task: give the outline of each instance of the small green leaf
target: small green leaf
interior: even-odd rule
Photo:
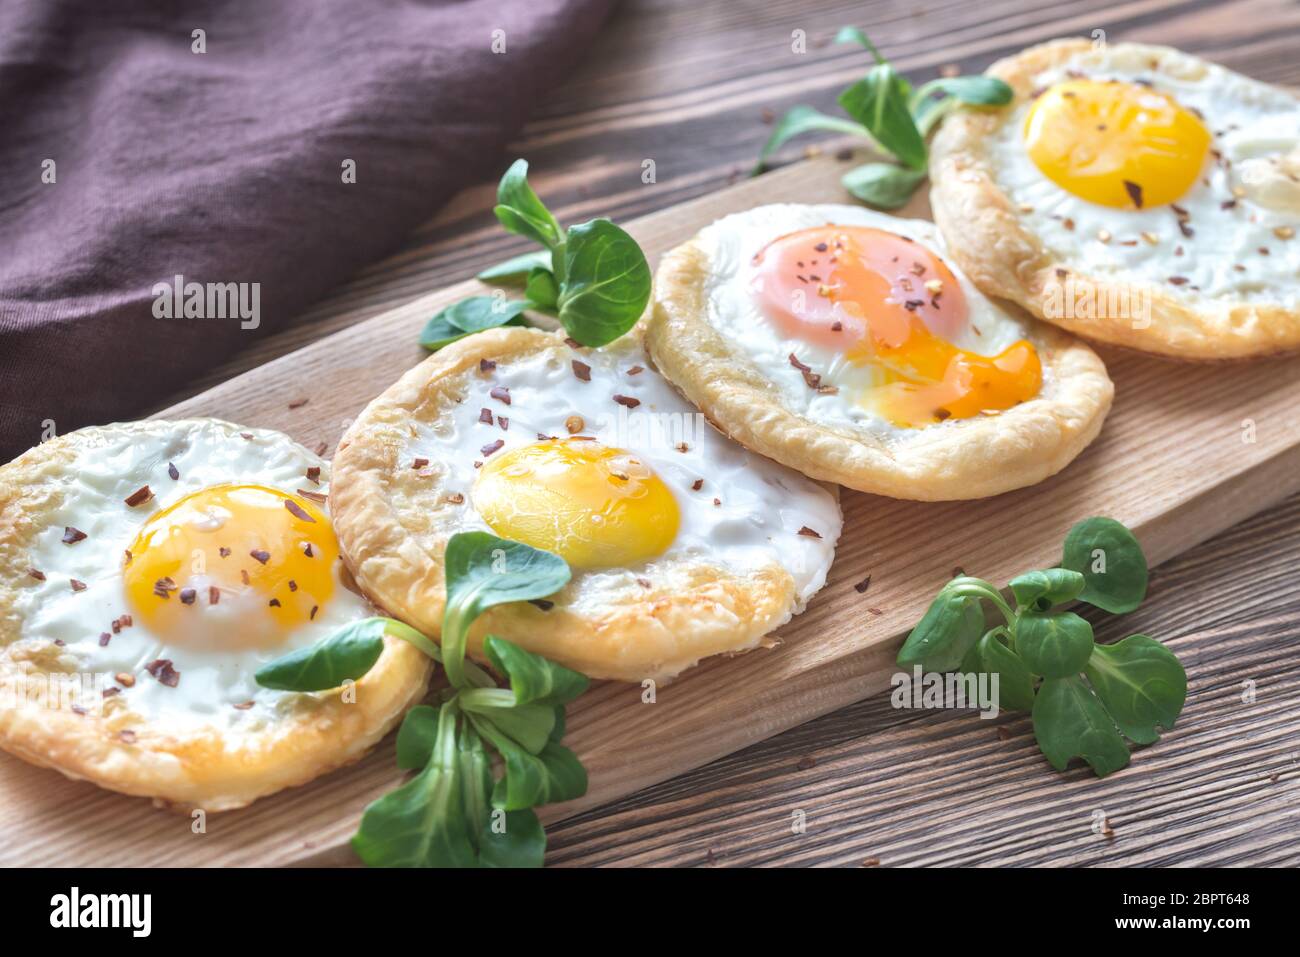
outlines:
[[[926,83],[917,90],[914,99],[918,104],[937,92],[964,104],[984,106],[1001,106],[1010,103],[1014,95],[1012,88],[1005,82],[995,77],[984,75],[971,75],[955,77],[940,77]]]
[[[796,106],[789,110],[775,123],[771,134],[763,147],[753,173],[757,174],[764,169],[768,157],[787,141],[804,133],[824,131],[866,137],[871,136],[862,125],[847,119],[827,115],[810,106]]]
[[[562,705],[577,698],[587,690],[589,682],[585,676],[528,651],[498,636],[488,635],[484,642],[484,650],[492,666],[509,680],[516,702],[521,705],[535,703],[551,706]]]
[[[456,697],[462,709],[494,724],[499,730],[508,735],[532,753],[539,753],[551,738],[557,718],[557,707],[540,704],[516,704],[513,692],[498,688],[464,689]]]
[[[521,316],[530,304],[525,301],[507,300],[498,295],[474,296],[458,301],[440,312],[428,321],[420,336],[420,345],[430,351],[435,351],[469,334],[509,324],[519,324]]]
[[[1082,757],[1100,778],[1126,766],[1131,758],[1128,749],[1102,704],[1077,674],[1066,678],[1047,679],[1040,688],[1034,703],[1032,715],[1035,736],[1044,755],[1056,770],[1064,771],[1072,757]]]
[[[1076,524],[1067,535],[1064,546],[1063,567],[1080,572],[1087,581],[1079,599],[1113,613],[1126,613],[1138,607],[1146,595],[1148,572],[1146,559],[1136,539],[1124,525],[1110,518],[1093,517]]]
[[[1149,744],[1158,740],[1157,725],[1167,730],[1172,729],[1185,703],[1187,688],[1186,673],[1178,658],[1161,643],[1143,635],[1133,635],[1113,645],[1096,645],[1084,670],[1092,687],[1124,735],[1139,744]]]
[[[870,52],[877,63],[882,63],[886,61],[862,29],[852,26],[844,26],[839,29],[834,39],[835,44],[846,43],[856,43],[862,46]]]
[[[1064,678],[1081,672],[1093,651],[1094,643],[1092,627],[1086,620],[1071,612],[1051,613],[1026,610],[1020,614],[1015,626],[1015,649],[1031,672],[1047,678]]]
[[[995,673],[999,674],[998,699],[999,708],[1030,710],[1033,706],[1035,695],[1033,675],[1022,659],[999,639],[1004,629],[996,628],[987,632],[975,647],[979,663],[973,670],[986,673]]]
[[[1027,572],[1011,580],[1009,586],[1020,607],[1044,611],[1055,605],[1070,602],[1079,596],[1085,585],[1085,578],[1079,573],[1068,569],[1055,568]]]
[[[362,678],[382,655],[385,631],[391,619],[376,617],[354,622],[341,628],[325,639],[277,658],[259,668],[255,674],[255,680],[262,687],[278,690],[302,692],[315,692],[338,688],[346,681]]]
[[[854,168],[843,175],[841,182],[845,189],[855,197],[876,208],[887,210],[897,209],[906,204],[927,174],[922,170],[914,170],[893,164],[881,163],[869,163]]]
[[[838,101],[847,114],[862,124],[881,145],[906,165],[916,170],[925,171],[928,160],[927,147],[913,119],[908,104],[908,86],[888,63],[877,63],[865,77],[841,93]]]
[[[517,159],[503,175],[498,188],[498,204],[493,211],[506,230],[532,239],[552,249],[561,242],[562,230],[557,220],[536,195],[527,181],[528,163],[522,159]]]
[[[587,773],[572,751],[553,741],[548,742],[539,754],[533,754],[479,715],[471,715],[470,719],[479,733],[491,743],[505,762],[506,774],[497,782],[492,799],[493,806],[506,811],[518,810],[576,798],[585,793],[587,788]]]
[[[978,599],[955,595],[946,587],[941,591],[922,618],[909,634],[896,659],[898,666],[908,668],[919,664],[925,672],[950,672],[960,665],[969,650],[980,638],[984,630],[984,615]]]
[[[550,269],[543,266],[534,268],[529,274],[525,288],[525,297],[535,306],[546,311],[554,311],[559,294],[559,288],[554,276]]]
[[[437,739],[439,719],[439,709],[426,705],[419,705],[408,711],[399,730],[396,743],[397,764],[400,770],[413,770],[422,768],[427,765]]]
[[[453,535],[448,542],[444,558],[447,597],[442,632],[444,667],[453,686],[459,688],[465,685],[464,651],[467,629],[483,611],[498,604],[548,597],[567,584],[571,576],[567,563],[557,555],[481,532],[466,532]]]
[[[534,267],[549,268],[551,260],[551,252],[545,249],[532,251],[511,258],[478,273],[476,278],[483,282],[501,284],[511,283],[523,284]]]
[[[540,868],[543,864],[546,846],[545,832],[535,812],[530,809],[505,812],[502,828],[498,833],[491,817],[487,830],[481,837],[479,850],[481,866],[501,868]]]
[[[569,229],[564,247],[562,285],[557,305],[560,322],[571,337],[584,346],[600,347],[616,339],[633,327],[645,310],[651,291],[651,273],[643,252],[635,240],[623,230],[608,220],[597,219]]]

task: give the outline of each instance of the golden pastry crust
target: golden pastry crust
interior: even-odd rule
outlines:
[[[386,733],[423,694],[432,668],[428,658],[405,642],[390,637],[378,662],[351,690],[356,699],[349,704],[340,691],[292,696],[272,727],[235,735],[210,726],[179,732],[130,710],[120,696],[106,699],[102,714],[73,712],[70,707],[50,708],[38,696],[53,675],[78,673],[78,660],[49,642],[25,638],[18,600],[21,590],[34,585],[30,553],[37,536],[50,525],[63,500],[60,477],[76,467],[78,458],[103,444],[106,437],[155,435],[172,423],[148,421],[79,430],[41,444],[0,469],[0,686],[8,698],[0,709],[0,748],[29,762],[122,793],[153,798],[157,804],[180,810],[220,811],[242,807],[263,796],[307,781],[357,760]]]
[[[1157,283],[1141,283],[1151,302],[1150,322],[1135,323],[1129,314],[1111,315],[1099,307],[1095,317],[1049,316],[1044,313],[1052,285],[1068,278],[1078,287],[1087,285],[1096,303],[1127,303],[1135,281],[1089,275],[1044,247],[997,181],[989,146],[1003,124],[1012,121],[1016,106],[1034,97],[1034,77],[1093,49],[1086,40],[1060,40],[1033,47],[993,64],[987,72],[1009,83],[1016,96],[1011,107],[988,111],[962,110],[947,116],[932,143],[930,161],[931,207],[953,259],[984,292],[1015,301],[1039,318],[1086,337],[1155,354],[1190,360],[1236,359],[1288,352],[1300,348],[1300,315],[1278,304],[1258,304],[1182,296]],[[1111,56],[1131,57],[1134,62],[1157,71],[1168,58],[1181,55],[1168,47],[1133,44],[1112,44]]]
[[[1035,346],[1052,389],[1051,397],[1038,397],[999,414],[944,422],[893,440],[862,428],[814,421],[788,407],[771,381],[710,324],[705,293],[711,272],[708,254],[693,239],[666,254],[656,274],[656,301],[643,335],[658,368],[721,429],[743,445],[814,478],[890,497],[930,501],[981,498],[1037,483],[1064,468],[1098,433],[1113,398],[1113,386],[1100,359],[1086,345],[1047,326],[1035,325],[1027,339]]]
[[[478,333],[444,348],[408,372],[366,408],[341,441],[334,460],[330,502],[336,529],[348,566],[364,592],[389,612],[432,637],[439,637],[445,599],[443,557],[448,539],[456,532],[482,528],[466,498],[448,495],[436,468],[414,469],[406,449],[416,428],[436,426],[474,385],[482,359],[504,364],[550,351],[569,362],[570,349],[559,336],[527,328],[507,327]],[[795,583],[789,572],[775,564],[742,578],[708,564],[662,561],[651,586],[620,590],[595,608],[575,607],[585,575],[578,570],[567,587],[552,597],[549,611],[522,602],[497,607],[482,615],[470,630],[468,650],[481,661],[481,638],[491,632],[594,678],[634,681],[670,678],[707,656],[751,650],[796,611]]]

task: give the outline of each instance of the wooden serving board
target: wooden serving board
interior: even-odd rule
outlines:
[[[911,503],[845,492],[845,529],[827,585],[806,611],[778,633],[778,647],[705,663],[658,691],[655,703],[643,703],[640,685],[601,683],[570,708],[568,739],[590,771],[590,791],[582,800],[547,809],[542,817],[553,820],[644,788],[886,688],[898,642],[957,566],[1000,583],[1027,568],[1054,563],[1067,527],[1088,514],[1110,514],[1134,528],[1153,563],[1163,561],[1300,489],[1300,432],[1293,423],[1300,396],[1300,358],[1214,366],[1175,363],[1101,349],[1118,392],[1101,437],[1061,474],[1035,487],[972,503]],[[116,795],[0,754],[0,864],[261,865],[356,863],[347,845],[364,805],[400,782],[390,738],[357,764],[237,811],[208,816],[200,834],[190,818],[155,809],[145,800]],[[416,300],[232,379],[160,414],[166,417],[213,415],[249,425],[282,429],[311,448],[322,442],[332,449],[353,415],[425,354],[416,346],[419,329],[435,310],[484,287],[470,280]],[[721,215],[769,202],[846,202],[838,181],[843,164],[824,157],[798,164],[627,224],[652,260]],[[924,197],[919,195],[905,214],[928,216]],[[871,576],[865,593],[854,588]]]

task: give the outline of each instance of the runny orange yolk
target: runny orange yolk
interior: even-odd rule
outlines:
[[[645,463],[631,453],[592,441],[572,439],[542,441],[493,456],[482,468],[472,493],[475,510],[498,535],[561,555],[573,567],[590,569],[629,566],[661,555],[675,539],[680,521],[677,503],[668,487]]]
[[[259,485],[221,485],[194,492],[150,517],[130,546],[123,580],[135,621],[170,643],[208,648],[273,648],[326,606],[334,590],[334,563],[339,555],[337,542],[328,518],[318,506],[306,498]]]
[[[754,291],[768,316],[787,337],[841,352],[848,361],[877,371],[877,386],[866,399],[874,410],[899,427],[919,427],[945,420],[1004,410],[1035,396],[1041,387],[1041,366],[1033,345],[1022,340],[989,358],[954,346],[950,341],[969,325],[968,305],[958,281],[945,264],[925,247],[897,234],[866,227],[826,225],[798,231],[774,240],[755,257]]]
[[[1128,210],[1175,202],[1195,184],[1205,163],[1212,136],[1201,120],[1166,94],[1139,85],[1083,79],[1060,82],[1042,93],[1034,102],[1026,118],[1023,135],[1028,155],[1043,174],[1067,191],[1091,203]]]

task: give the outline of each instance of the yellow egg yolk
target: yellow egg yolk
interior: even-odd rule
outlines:
[[[168,643],[216,648],[274,647],[301,625],[313,619],[332,597],[338,544],[324,510],[306,498],[260,485],[221,485],[194,492],[150,517],[130,546],[123,579],[134,619]]]
[[[589,569],[631,566],[662,554],[675,539],[680,521],[678,506],[670,490],[648,466],[632,453],[591,441],[573,439],[542,441],[493,456],[483,467],[472,491],[474,509],[498,535],[558,554],[574,567]]]
[[[962,288],[945,263],[926,248],[902,236],[875,228],[828,225],[798,231],[774,240],[755,257],[756,272],[752,288],[766,314],[787,337],[841,352],[849,362],[875,370],[878,384],[865,401],[892,424],[902,427],[920,427],[944,420],[1004,410],[1035,396],[1041,387],[1041,365],[1034,347],[1022,339],[992,358],[958,348],[949,341],[969,325],[969,308]]]
[[[1172,97],[1142,85],[1081,79],[1058,82],[1036,98],[1027,116],[1022,136],[1030,158],[1044,175],[1075,196],[1099,205],[1129,210],[1168,204],[1181,198],[1198,180],[1210,147],[1211,134],[1197,115],[1177,103]]]

